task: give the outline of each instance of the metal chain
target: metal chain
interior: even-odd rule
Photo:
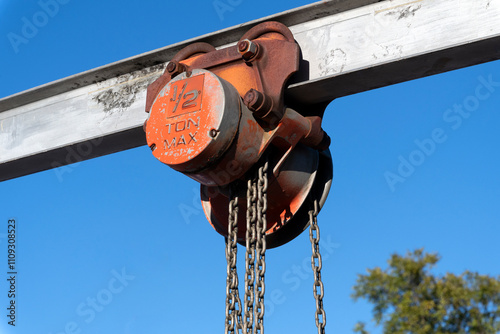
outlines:
[[[255,300],[254,296],[255,274],[255,256],[256,234],[257,208],[256,209],[257,189],[257,184],[255,179],[249,179],[247,182],[247,200],[246,223],[246,257],[245,264],[246,268],[245,281],[244,315],[243,332],[245,334],[252,334],[254,318],[253,314],[254,310],[253,306]]]
[[[256,299],[255,304],[255,315],[256,319],[255,324],[255,333],[264,334],[264,330],[263,321],[265,309],[264,303],[265,285],[265,276],[266,266],[265,257],[266,247],[265,232],[267,228],[267,220],[266,216],[267,206],[267,197],[268,179],[267,175],[268,165],[268,161],[266,160],[263,166],[259,168],[258,172],[257,193],[257,223],[256,229],[257,233],[256,244],[256,268],[255,268],[257,276],[256,281],[256,288],[255,295]]]
[[[265,273],[266,267],[265,257],[266,247],[265,233],[267,228],[267,220],[266,216],[267,206],[267,196],[268,180],[267,176],[268,162],[266,161],[263,166],[258,169],[258,176],[247,181],[246,241],[245,276],[245,293],[243,322],[240,308],[241,304],[238,288],[238,278],[236,266],[237,254],[238,210],[238,198],[230,195],[228,223],[228,233],[225,250],[227,263],[225,334],[237,334],[243,326],[243,334],[264,334],[263,320],[264,316]]]
[[[318,329],[318,334],[325,334],[326,316],[323,306],[324,287],[321,279],[322,259],[319,248],[320,234],[317,218],[319,210],[319,205],[317,199],[314,202],[314,209],[309,211],[310,229],[309,234],[312,247],[312,251],[311,264],[314,275],[314,280],[313,291],[316,302],[315,322]]]
[[[268,162],[266,161],[263,166],[258,169],[258,178],[247,180],[247,201],[246,222],[245,287],[244,310],[244,322],[243,322],[240,308],[241,304],[238,288],[239,283],[236,266],[237,252],[238,210],[238,198],[230,196],[228,224],[228,236],[226,240],[227,279],[226,284],[226,311],[225,334],[238,334],[243,325],[243,334],[264,334],[263,320],[265,311],[264,302],[266,264],[265,259],[266,245],[265,234],[267,227],[267,196],[268,180],[267,176]],[[309,235],[312,249],[311,264],[314,275],[313,293],[316,302],[315,321],[319,334],[325,334],[326,314],[323,307],[324,287],[321,277],[322,259],[319,246],[320,234],[317,218],[319,207],[318,201],[314,199],[314,209],[309,211],[309,218],[310,228]],[[253,327],[255,319],[255,329]]]
[[[238,286],[239,284],[236,266],[237,254],[237,243],[238,221],[238,197],[234,197],[230,196],[229,206],[228,229],[228,235],[226,239],[226,245],[225,252],[227,263],[226,299],[226,305],[225,312],[226,316],[225,323],[225,334],[239,333],[239,329],[241,328],[241,309],[240,311],[241,301],[239,295]]]

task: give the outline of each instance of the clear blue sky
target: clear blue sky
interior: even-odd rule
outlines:
[[[86,333],[99,334],[222,333],[224,320],[225,276],[224,240],[208,224],[200,208],[197,183],[157,162],[146,146],[73,165],[61,180],[56,171],[51,170],[0,183],[0,334],[35,334]],[[499,276],[500,236],[500,149],[500,85],[486,86],[481,80],[500,82],[500,62],[482,65],[334,100],[326,112],[324,126],[332,138],[335,175],[331,193],[319,218],[323,241],[325,300],[329,333],[349,333],[357,320],[371,320],[370,306],[362,301],[355,303],[349,297],[357,274],[375,266],[384,266],[390,254],[422,247],[443,257],[435,272],[461,272],[466,269]],[[4,97],[48,82],[203,34],[306,4],[305,0],[280,2],[243,0],[220,18],[211,1],[88,1],[66,0],[41,28],[15,50],[8,39],[9,33],[21,34],[25,19],[30,20],[43,9],[35,0],[0,0],[0,97]],[[310,244],[306,233],[290,243],[268,252],[266,311],[266,333],[314,333],[314,304],[309,264]],[[17,327],[7,326],[7,288],[5,262],[6,226],[9,216],[18,219],[19,270]],[[403,160],[412,161],[419,166],[404,170],[404,182],[396,182],[392,189],[386,180],[387,172],[397,174]],[[452,118],[449,111],[462,105],[464,116]],[[192,214],[188,219],[180,212],[187,207]],[[305,259],[308,271],[298,271]]]

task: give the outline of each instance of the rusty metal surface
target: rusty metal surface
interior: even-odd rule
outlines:
[[[212,186],[222,186],[230,183],[243,177],[247,172],[262,156],[267,149],[272,146],[280,150],[275,153],[281,157],[273,168],[272,173],[277,175],[283,163],[288,159],[289,155],[298,144],[302,142],[315,149],[320,148],[310,144],[313,142],[318,142],[322,144],[329,141],[329,137],[322,131],[312,132],[312,123],[306,118],[291,109],[286,109],[284,116],[278,126],[271,130],[266,131],[247,109],[245,111],[245,106],[241,105],[241,117],[237,134],[233,141],[231,146],[220,157],[216,163],[212,163],[202,170],[184,174],[190,177],[205,185]]]
[[[219,50],[206,43],[197,43],[187,46],[176,54],[161,77],[148,87],[146,109],[151,115],[145,125],[149,145],[159,160],[205,185],[225,185],[243,176],[246,172],[261,156],[271,142],[290,150],[301,140],[312,148],[324,143],[324,134],[317,119],[313,122],[292,111],[285,112],[283,92],[287,80],[299,67],[299,48],[288,28],[277,22],[265,22],[249,30],[237,45]],[[219,82],[229,81],[225,89],[201,80],[196,85],[197,75],[192,74],[199,69],[208,69],[205,75]],[[229,92],[233,86],[248,108],[236,102]],[[239,107],[242,118],[232,116]],[[238,135],[231,146],[237,128]],[[222,124],[226,119],[236,120]]]
[[[267,219],[266,236],[268,248],[278,247],[292,240],[297,236],[307,227],[308,221],[309,199],[317,199],[321,208],[328,194],[333,176],[333,170],[330,156],[328,151],[320,153],[303,145],[298,145],[296,149],[291,151],[291,157],[284,162],[280,172],[276,177],[273,173],[269,173],[269,182],[268,195],[270,199],[267,210]],[[201,193],[202,205],[207,218],[216,231],[222,235],[226,235],[228,218],[227,207],[229,202],[228,193],[223,189],[216,187],[201,186]],[[239,221],[244,221],[247,208],[247,202],[245,185],[237,187],[243,191],[238,193]],[[269,170],[274,169],[280,156],[275,148],[269,155]],[[245,245],[246,226],[240,225],[238,232],[238,242]]]
[[[196,43],[181,50],[172,60],[161,77],[148,87],[146,110],[151,113],[145,125],[147,140],[154,156],[162,162],[192,178],[202,184],[202,201],[207,218],[220,234],[227,236],[228,221],[229,189],[246,189],[244,184],[254,172],[254,166],[264,158],[268,160],[269,196],[271,200],[267,206],[267,220],[263,228],[272,248],[287,242],[302,232],[308,217],[296,217],[313,190],[319,163],[319,152],[328,148],[331,141],[321,127],[321,118],[316,116],[305,117],[293,109],[285,108],[283,91],[288,79],[299,68],[299,48],[288,28],[277,22],[266,22],[249,30],[236,45],[219,50],[206,43]],[[237,219],[243,221],[247,213],[245,191],[234,195],[241,209]],[[243,227],[238,230],[238,241],[243,242],[247,229]],[[322,177],[317,186],[322,187],[329,180]],[[324,191],[317,196],[324,196]]]
[[[176,54],[172,60],[173,65],[170,72],[168,68],[161,77],[148,87],[146,102],[146,111],[149,112],[154,101],[161,90],[179,71],[187,70],[191,68],[208,69],[222,78],[232,83],[243,98],[249,90],[254,89],[267,95],[272,100],[273,110],[269,115],[277,115],[270,120],[276,124],[283,112],[284,104],[284,90],[285,84],[292,74],[299,70],[299,47],[295,42],[291,33],[287,27],[277,22],[264,22],[248,31],[240,40],[237,45],[215,51],[213,47],[206,43],[197,43],[187,46]],[[246,61],[244,57],[247,52],[240,53],[239,45],[246,40],[258,48],[258,54]]]
[[[318,166],[315,179],[310,191],[307,199],[288,221],[288,222],[273,233],[266,234],[268,245],[273,245],[269,247],[278,247],[292,240],[303,232],[307,227],[309,223],[309,217],[308,213],[312,201],[317,201],[319,205],[319,209],[321,209],[325,203],[330,190],[333,178],[333,167],[331,155],[329,150],[319,152]]]

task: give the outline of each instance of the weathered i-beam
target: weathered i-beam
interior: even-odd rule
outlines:
[[[160,76],[168,60],[183,47],[197,41],[207,42],[217,47],[231,45],[251,26],[263,21],[272,20],[282,22],[290,28],[302,50],[303,59],[300,72],[294,77],[286,92],[289,101],[306,105],[326,103],[337,97],[343,96],[493,60],[500,59],[500,1],[496,0],[394,0],[390,1],[364,0],[334,0],[313,4],[163,48],[35,88],[0,100],[0,181],[5,180],[146,144],[141,127],[147,115],[144,111],[146,86]]]

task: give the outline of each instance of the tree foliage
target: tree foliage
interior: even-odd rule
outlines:
[[[494,334],[500,332],[500,277],[493,277],[467,271],[458,276],[451,273],[441,276],[432,275],[431,270],[440,259],[439,255],[425,253],[422,248],[413,252],[409,252],[404,256],[393,254],[388,262],[389,266],[384,271],[380,268],[369,269],[367,275],[359,275],[352,296],[356,300],[363,297],[373,304],[373,310],[374,320],[377,325],[382,325],[385,334],[428,334],[461,333]],[[368,334],[364,323],[359,322],[354,329],[355,333]]]

